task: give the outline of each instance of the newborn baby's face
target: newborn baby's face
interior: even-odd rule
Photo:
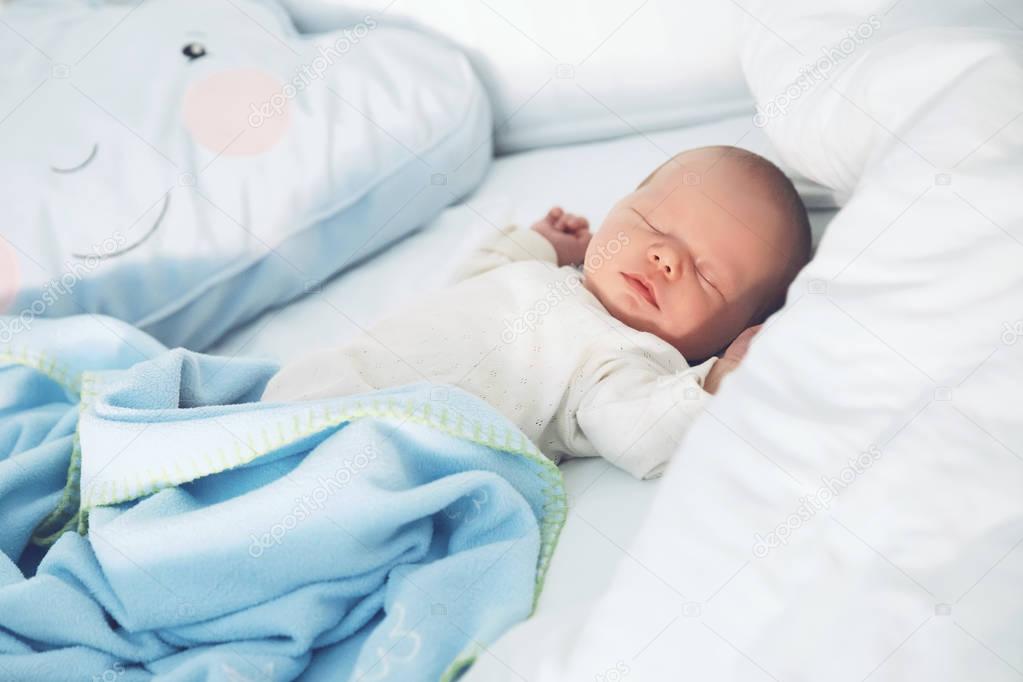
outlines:
[[[706,359],[729,343],[781,294],[790,278],[791,228],[786,226],[782,211],[772,194],[742,162],[709,150],[693,150],[660,170],[653,178],[615,204],[588,247],[584,266],[586,286],[614,316],[635,329],[650,332],[674,345],[689,361]]]

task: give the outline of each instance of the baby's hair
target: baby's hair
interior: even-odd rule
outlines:
[[[812,241],[811,227],[805,206],[793,183],[780,168],[769,160],[749,150],[727,145],[714,145],[684,151],[668,159],[647,176],[636,188],[641,188],[647,184],[663,169],[671,163],[682,167],[681,158],[694,152],[708,152],[720,154],[719,158],[712,163],[711,168],[726,157],[741,164],[761,182],[780,206],[786,223],[793,228],[794,250],[789,255],[785,278],[785,287],[810,260]],[[751,324],[761,322],[783,305],[785,293],[783,289],[756,317]]]

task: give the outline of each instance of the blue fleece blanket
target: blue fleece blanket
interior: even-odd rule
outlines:
[[[8,318],[0,323],[0,679],[23,680],[292,680],[401,680],[454,679],[479,650],[531,611],[565,514],[560,474],[515,427],[485,403],[455,388],[426,384],[338,399],[286,404],[256,402],[276,367],[271,363],[165,349],[149,336],[109,317],[87,316],[34,322],[12,336]]]

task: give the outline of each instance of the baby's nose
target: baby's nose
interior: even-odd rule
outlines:
[[[648,252],[648,258],[650,262],[664,274],[664,276],[670,280],[676,280],[681,274],[681,257],[675,250],[668,246],[661,246],[657,245],[650,248]]]

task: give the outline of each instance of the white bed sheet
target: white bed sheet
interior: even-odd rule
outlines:
[[[695,146],[729,144],[749,148],[772,159],[776,155],[763,135],[746,116],[708,124],[594,143],[547,148],[498,158],[478,190],[416,233],[287,306],[271,310],[223,338],[209,353],[266,357],[283,362],[316,349],[335,346],[369,326],[380,317],[414,301],[416,296],[444,285],[454,267],[480,239],[508,223],[531,224],[555,204],[588,217],[595,228],[613,204],[670,155]],[[539,605],[540,611],[594,601],[610,584],[616,564],[625,557],[657,488],[657,481],[640,482],[599,459],[569,461],[562,466],[570,511],[553,559]],[[817,210],[810,212],[816,241],[835,211]],[[810,201],[818,204],[823,197],[814,194]]]

